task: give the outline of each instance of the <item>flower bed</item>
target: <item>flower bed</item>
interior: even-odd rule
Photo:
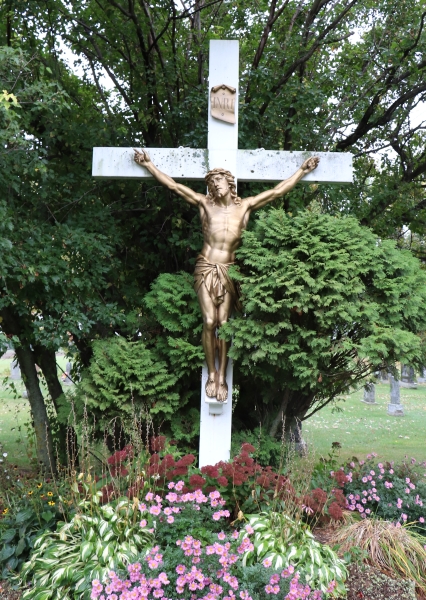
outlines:
[[[140,526],[154,533],[158,544],[148,549],[142,560],[128,566],[127,573],[109,572],[108,582],[93,580],[91,599],[96,600],[138,600],[180,598],[187,600],[233,600],[238,598],[242,600],[265,599],[278,594],[288,600],[318,600],[323,597],[323,592],[307,584],[304,573],[297,573],[291,564],[279,569],[271,569],[272,561],[266,558],[263,562],[250,566],[245,566],[244,557],[255,549],[251,537],[255,531],[249,524],[240,530],[228,526],[226,520],[230,514],[224,507],[225,501],[217,490],[206,495],[200,490],[183,493],[185,485],[183,481],[168,483],[169,491],[164,498],[149,492],[139,507],[142,515]],[[335,581],[330,581],[325,593],[334,595]]]

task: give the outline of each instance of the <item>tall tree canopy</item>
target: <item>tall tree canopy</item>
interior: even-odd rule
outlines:
[[[207,146],[207,85],[208,41],[213,38],[240,39],[240,148],[348,151],[355,155],[355,182],[353,186],[300,186],[277,205],[294,215],[316,200],[331,215],[352,215],[373,229],[378,239],[393,238],[422,258],[424,254],[426,144],[420,109],[426,93],[426,12],[418,0],[275,0],[231,3],[220,0],[196,0],[194,4],[169,0],[73,0],[33,0],[26,2],[0,1],[2,58],[0,116],[2,120],[1,173],[2,245],[12,251],[1,263],[2,332],[14,336],[29,353],[39,349],[39,356],[74,337],[83,366],[90,362],[92,339],[116,332],[155,348],[159,358],[180,373],[186,411],[198,394],[199,345],[192,331],[177,332],[183,324],[165,325],[160,306],[144,298],[154,282],[165,298],[164,278],[157,281],[159,273],[191,272],[201,238],[197,214],[155,183],[91,180],[91,146]],[[194,366],[184,364],[172,340],[180,336],[194,359]],[[184,276],[171,275],[175,289],[185,298],[190,292]],[[240,184],[240,195],[259,191],[260,185]],[[79,64],[70,69],[69,49]],[[52,353],[45,368],[52,373]],[[61,392],[52,384],[51,395]],[[189,300],[188,315],[195,304]]]

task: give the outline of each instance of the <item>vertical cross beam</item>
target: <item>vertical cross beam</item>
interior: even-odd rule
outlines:
[[[230,171],[235,177],[237,172],[238,124],[238,91],[239,69],[239,41],[210,40],[209,69],[209,91],[213,86],[224,84],[236,88],[235,109],[235,125],[218,120],[211,116],[210,105],[208,112],[208,170],[217,167],[221,167]],[[220,403],[206,396],[205,387],[208,375],[206,365],[203,365],[201,387],[200,428],[199,466],[213,465],[220,461],[226,461],[230,460],[232,416],[232,394],[233,374],[232,359],[229,360],[226,376],[228,387],[228,398],[226,402]]]

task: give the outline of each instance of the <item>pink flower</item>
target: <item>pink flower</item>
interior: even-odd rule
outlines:
[[[140,526],[140,527],[145,528],[147,526],[147,522],[144,518],[142,521],[141,519]]]
[[[290,564],[287,568],[282,571],[281,576],[283,578],[287,578],[291,576],[294,572],[294,567],[291,565]]]
[[[420,523],[424,523],[425,521],[424,517],[419,517],[419,521]]]
[[[159,515],[161,512],[161,507],[157,505],[154,505],[150,507],[149,512],[153,515]]]
[[[249,524],[247,525],[246,525],[245,529],[246,531],[249,535],[254,533],[254,531],[253,527]]]
[[[223,531],[218,534],[218,539],[221,540],[225,540],[226,538],[226,536],[224,532]]]
[[[265,568],[269,568],[272,564],[272,560],[269,558],[265,558],[262,562],[262,563]]]
[[[154,494],[152,492],[148,492],[145,497],[145,500],[148,501],[152,501],[154,497]]]
[[[167,522],[170,524],[174,522],[174,517],[170,515],[170,516],[167,517]]]

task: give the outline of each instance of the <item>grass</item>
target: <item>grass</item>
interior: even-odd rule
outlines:
[[[4,385],[3,380],[10,375],[10,368],[11,358],[0,358],[0,453],[7,452],[9,464],[15,464],[20,467],[28,467],[31,459],[35,454],[29,404],[28,399],[21,397],[25,389],[22,380],[14,381],[9,380],[9,385]],[[65,356],[58,356],[57,359],[61,367],[65,370],[66,360]]]
[[[407,456],[422,461],[426,460],[425,432],[426,426],[426,384],[419,384],[417,389],[401,388],[401,401],[405,415],[401,417],[389,416],[386,411],[390,400],[390,384],[377,384],[376,389],[376,405],[368,405],[363,402],[363,389],[345,397],[338,403],[339,410],[327,407],[317,413],[303,424],[303,434],[320,455],[327,455],[334,441],[342,443],[340,454],[342,462],[351,457],[365,458],[366,453],[376,452],[380,459],[401,461]]]

